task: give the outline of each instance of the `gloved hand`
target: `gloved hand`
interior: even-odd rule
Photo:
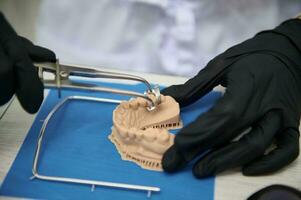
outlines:
[[[2,13],[0,13],[0,105],[6,104],[15,92],[24,109],[30,113],[34,113],[38,110],[43,99],[43,85],[39,79],[37,72],[32,62],[37,61],[55,61],[57,56],[51,51],[42,47],[36,46],[28,40],[16,34],[16,33],[4,17]]]
[[[225,170],[236,167],[242,167],[243,175],[259,175],[273,172],[287,165],[297,158],[299,151],[299,124],[301,109],[301,20],[293,19],[285,22],[273,30],[265,31],[248,40],[229,49],[209,62],[207,66],[194,77],[181,85],[174,85],[163,90],[161,94],[173,96],[182,108],[196,101],[210,91],[217,85],[220,84],[226,87],[226,92],[209,111],[201,115],[193,122],[184,127],[176,136],[174,145],[165,152],[162,161],[163,169],[167,172],[174,172],[181,169],[188,163],[197,158],[193,168],[193,173],[197,178],[201,178],[214,175]],[[251,131],[237,140],[232,140],[238,136],[248,127],[252,127]],[[267,153],[266,151],[273,143],[277,146]]]

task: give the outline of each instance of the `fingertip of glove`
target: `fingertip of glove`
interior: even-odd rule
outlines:
[[[35,87],[30,90],[33,92],[27,92],[25,91],[30,91],[25,89],[21,91],[17,91],[17,96],[23,109],[29,113],[32,114],[36,113],[39,109],[43,101],[44,95],[44,93],[43,88],[44,90],[43,84],[39,82]]]
[[[245,176],[257,176],[269,173],[268,171],[263,169],[263,167],[260,167],[256,165],[247,165],[249,166],[244,166],[242,169],[242,174]]]
[[[26,109],[24,106],[24,108],[28,113],[33,114],[37,112],[38,112],[39,109],[43,101],[43,95],[41,95],[41,96],[35,103],[31,105],[26,107]]]
[[[206,158],[201,157],[194,165],[192,171],[193,174],[196,178],[201,179],[211,177],[224,170],[223,167],[220,166],[218,160],[216,159],[209,159],[209,157],[204,157]]]
[[[36,62],[43,62],[47,61],[50,62],[54,62],[56,61],[56,57],[55,53],[51,50],[47,48],[41,46],[35,45],[29,40],[28,39],[21,36],[19,36],[20,41],[21,41],[28,52],[31,59]]]
[[[52,51],[46,48],[38,46],[36,46],[37,50],[36,50],[35,54],[31,55],[36,61],[43,61],[41,62],[47,61],[52,62],[56,62],[56,54]]]
[[[210,176],[212,176],[211,171],[212,170],[210,170],[206,167],[207,166],[202,164],[196,163],[198,164],[195,164],[192,170],[193,175],[197,178],[199,179],[206,178]]]
[[[54,62],[56,62],[56,54],[52,51],[48,49],[47,48],[48,52],[48,55],[49,61]]]
[[[179,152],[178,152],[174,146],[171,146],[164,154],[162,160],[162,167],[165,172],[172,173],[177,171],[184,167],[186,164],[186,162],[183,156],[181,156]]]

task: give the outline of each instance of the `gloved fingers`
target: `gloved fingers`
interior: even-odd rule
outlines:
[[[274,172],[282,168],[287,165],[293,161],[298,157],[299,153],[299,132],[296,130],[290,128],[281,133],[277,139],[277,147],[269,153],[244,166],[242,170],[243,174],[248,176],[252,176],[265,174]]]
[[[230,144],[217,150],[212,151],[199,160],[194,166],[193,173],[197,178],[201,178],[211,176],[231,168],[238,167],[250,162],[251,161],[264,153],[266,149],[272,142],[275,135],[281,126],[281,117],[279,113],[273,111],[268,113],[254,126],[250,132],[245,134],[241,139]]]
[[[247,73],[242,73],[239,78],[231,78],[224,96],[220,98],[217,102],[210,110],[205,113],[201,115],[194,121],[186,126],[179,132],[175,138],[175,143],[180,150],[183,151],[191,149],[195,149],[199,147],[203,150],[207,150],[211,148],[215,147],[220,144],[227,142],[239,133],[236,133],[238,129],[247,128],[244,125],[242,118],[245,111],[252,96],[254,84],[251,76]]]
[[[43,100],[43,93],[44,88],[42,83],[39,78],[36,70],[28,56],[24,58],[15,63],[16,75],[17,79],[16,94],[22,106],[26,111],[30,113],[34,113],[37,112]]]
[[[28,53],[32,61],[39,62],[46,62],[44,61],[55,62],[56,60],[56,56],[54,52],[46,48],[39,46],[34,45],[31,41],[23,37],[19,36],[19,37],[21,41]]]
[[[35,67],[32,63],[30,58],[28,56],[26,51],[18,38],[16,39],[7,41],[4,46],[6,52],[8,56],[13,63],[15,82],[15,91],[18,98],[22,106],[27,112],[32,113],[36,112],[38,110],[43,99],[43,85],[39,79],[37,71]]]
[[[253,86],[251,78],[247,73],[241,74],[241,78],[236,79],[242,81],[235,84],[235,79],[231,79],[225,95],[220,99],[218,101],[214,107],[204,114],[199,117],[193,122],[184,127],[175,137],[175,143],[164,155],[162,161],[164,171],[172,172],[176,171],[183,167],[188,162],[200,154],[210,149],[222,144],[230,141],[238,132],[240,128],[244,127],[244,125],[240,118],[245,109],[252,94]]]
[[[14,82],[14,73],[12,63],[0,45],[0,95],[0,105],[2,105],[8,102],[11,98],[15,92],[14,87],[15,89]]]
[[[7,78],[1,76],[1,81],[8,80],[0,86],[1,90],[7,90],[7,94],[6,98],[3,98],[3,102],[7,99],[15,92],[20,102],[24,109],[31,113],[36,112],[38,109],[43,99],[43,86],[38,77],[36,70],[27,54],[24,46],[14,30],[0,11],[0,42],[3,49],[0,49],[7,55],[7,59],[2,55],[4,59],[0,65],[6,65],[4,66],[12,65],[9,67],[3,67],[3,69],[0,69],[5,74],[7,74]]]
[[[228,67],[228,63],[222,62],[224,61],[219,59],[215,59],[210,61],[205,68],[201,70],[198,74],[183,84],[177,85],[173,85],[162,90],[161,92],[163,95],[167,95],[171,96],[179,103],[181,107],[189,105],[202,97],[209,92],[216,86],[220,84],[221,79],[226,73]]]
[[[177,149],[175,145],[173,145],[163,154],[162,161],[161,160],[162,167],[165,172],[174,172],[178,170],[183,168],[189,161],[187,161],[183,155]]]

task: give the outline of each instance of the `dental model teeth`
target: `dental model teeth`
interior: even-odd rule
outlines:
[[[152,111],[148,111],[146,107],[148,105],[146,100],[142,98],[138,98],[123,102],[113,111],[113,123],[112,132],[109,136],[109,138],[115,145],[123,160],[133,161],[143,168],[153,170],[162,171],[161,161],[163,153],[174,143],[174,135],[168,132],[169,129],[181,128],[182,126],[180,118],[180,112],[178,103],[171,97],[161,95],[161,103]]]

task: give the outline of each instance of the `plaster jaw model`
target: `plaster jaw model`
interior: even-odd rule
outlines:
[[[181,128],[182,126],[180,118],[180,111],[178,103],[171,97],[161,95],[161,102],[154,111],[149,111],[146,109],[148,105],[147,101],[142,98],[138,98],[123,102],[117,106],[113,113],[113,123],[112,132],[109,136],[109,138],[115,145],[122,159],[134,162],[143,168],[151,170],[162,171],[161,161],[163,153],[174,143],[174,135],[168,132],[169,129]]]

